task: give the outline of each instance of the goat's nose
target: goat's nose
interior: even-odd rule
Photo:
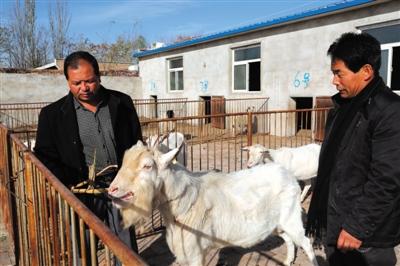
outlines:
[[[114,186],[110,186],[108,190],[108,193],[111,194],[112,194],[118,191],[118,187]]]

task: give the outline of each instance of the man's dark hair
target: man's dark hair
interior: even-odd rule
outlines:
[[[331,56],[332,61],[337,59],[342,60],[345,64],[351,71],[355,73],[359,71],[361,67],[367,64],[371,65],[373,69],[375,74],[378,75],[381,64],[381,55],[380,44],[375,38],[370,35],[366,33],[361,33],[359,34],[350,32],[342,34],[336,41],[332,43],[327,52],[327,54]]]
[[[93,67],[95,75],[100,78],[100,75],[99,66],[97,61],[94,56],[93,56],[89,53],[85,51],[76,51],[78,52],[74,52],[67,56],[64,62],[64,74],[67,80],[68,80],[68,70],[69,68],[76,69],[78,68],[80,59],[81,60],[83,60],[87,62]]]

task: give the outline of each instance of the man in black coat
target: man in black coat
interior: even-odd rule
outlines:
[[[37,156],[59,180],[68,187],[74,186],[83,181],[88,179],[88,166],[93,164],[95,159],[96,172],[110,165],[121,165],[124,152],[138,141],[142,139],[142,135],[138,117],[131,98],[125,94],[104,88],[101,84],[99,68],[97,61],[92,55],[86,52],[79,51],[71,54],[64,61],[64,72],[70,91],[68,95],[43,108],[39,116],[39,123],[34,151]],[[111,229],[129,246],[137,251],[135,235],[127,229],[123,229],[117,209],[106,198],[86,195],[79,197],[92,211],[108,224]],[[99,182],[103,182],[105,186],[112,181],[114,174],[111,173],[96,177]]]
[[[330,265],[350,265],[393,266],[397,263],[394,248],[400,241],[400,98],[387,87],[379,75],[381,60],[380,43],[368,34],[345,33],[330,46],[328,53],[331,57],[332,82],[340,93],[333,96],[334,107],[328,115],[324,140],[321,151],[316,185],[308,213],[307,234],[321,237],[321,232],[326,232],[327,255]]]

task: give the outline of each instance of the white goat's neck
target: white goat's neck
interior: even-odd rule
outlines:
[[[201,182],[197,175],[188,171],[180,165],[172,165],[171,167],[159,172],[159,176],[163,181],[163,185],[160,194],[160,201],[159,210],[166,220],[167,223],[177,221],[180,217],[185,216],[196,202],[201,186]]]
[[[274,156],[276,151],[272,149],[269,149],[268,152],[263,153],[263,156],[264,162],[274,162]]]

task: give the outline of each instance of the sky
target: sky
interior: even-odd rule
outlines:
[[[73,38],[84,37],[95,43],[107,42],[112,43],[119,35],[132,36],[143,35],[148,43],[159,42],[171,42],[177,35],[190,36],[201,36],[236,28],[280,17],[331,4],[342,0],[250,0],[246,1],[232,0],[144,0],[125,1],[121,0],[107,1],[100,0],[96,1],[86,0],[65,0],[71,19],[68,34]],[[53,0],[36,0],[37,24],[48,27],[48,9]],[[10,20],[15,0],[0,0],[0,18],[2,24],[6,24]]]

